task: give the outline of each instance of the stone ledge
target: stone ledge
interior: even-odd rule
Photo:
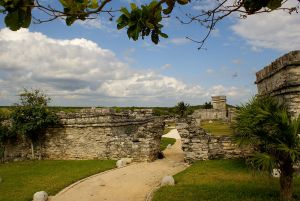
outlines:
[[[277,59],[269,65],[264,68],[256,73],[256,78],[255,84],[257,84],[269,77],[270,77],[279,71],[287,67],[295,65],[300,65],[300,50],[295,50],[297,51],[292,51],[288,53]]]

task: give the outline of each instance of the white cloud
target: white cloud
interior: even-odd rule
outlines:
[[[240,20],[233,26],[232,25],[232,30],[238,35],[246,39],[251,46],[252,50],[256,51],[262,48],[268,48],[275,49],[283,51],[288,51],[298,49],[300,49],[300,27],[299,14],[290,14],[286,12],[282,11],[275,11],[273,12],[250,16],[248,18]],[[296,0],[292,0],[287,2],[286,6],[288,7],[293,5],[300,4]]]
[[[89,40],[83,39],[61,40],[51,38],[37,32],[30,32],[26,29],[22,29],[16,32],[9,31],[7,28],[0,31],[0,47],[1,51],[0,58],[0,104],[11,104],[16,101],[16,95],[23,87],[30,88],[39,88],[43,90],[53,98],[54,104],[59,105],[142,105],[173,105],[180,100],[184,100],[193,103],[202,103],[202,100],[209,100],[210,95],[214,93],[226,93],[239,98],[242,93],[245,89],[218,86],[205,89],[198,85],[189,85],[173,77],[165,76],[151,70],[138,70],[131,68],[128,64],[123,62],[110,50],[101,48],[95,43]],[[130,52],[135,51],[131,48]]]
[[[101,19],[95,18],[97,19],[88,19],[83,21],[81,20],[77,20],[76,23],[87,28],[94,28],[99,29],[103,28],[103,26],[100,20]]]
[[[193,1],[192,4],[193,4],[192,7],[194,10],[201,11],[205,11],[213,9],[217,5],[217,1],[213,0],[203,0],[199,1]]]
[[[160,68],[163,70],[169,69],[173,66],[170,64],[165,64]]]
[[[186,44],[190,42],[191,41],[187,39],[183,37],[184,38],[173,38],[169,40],[169,42],[175,45],[182,45]]]
[[[212,74],[216,71],[214,69],[208,68],[207,70],[206,68],[206,73],[211,74]]]
[[[242,64],[242,60],[238,59],[234,59],[233,61],[232,59],[232,63],[237,64],[235,65],[239,65]]]

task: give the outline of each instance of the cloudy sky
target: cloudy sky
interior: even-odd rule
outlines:
[[[2,15],[0,20],[0,105],[10,105],[18,101],[17,94],[24,88],[39,88],[52,98],[52,105],[73,106],[172,106],[182,100],[193,105],[210,101],[211,95],[226,95],[230,104],[239,104],[245,102],[256,93],[255,78],[255,72],[267,65],[278,57],[292,50],[300,49],[300,16],[279,12],[252,16],[242,20],[234,16],[229,17],[220,23],[205,44],[206,50],[197,50],[198,45],[184,38],[188,36],[195,39],[202,39],[205,33],[198,24],[184,25],[180,24],[175,18],[183,10],[177,9],[174,13],[174,18],[166,19],[164,31],[169,35],[169,39],[162,39],[159,45],[152,44],[148,39],[135,42],[128,39],[125,31],[117,31],[115,22],[108,20],[109,16],[104,15],[96,19],[77,23],[68,28],[61,20],[43,24],[34,24],[28,29],[13,32],[5,28]],[[184,9],[196,12],[204,6],[209,7],[211,0],[195,1]],[[116,6],[130,4],[125,0],[117,1]],[[293,4],[297,0],[288,0]]]

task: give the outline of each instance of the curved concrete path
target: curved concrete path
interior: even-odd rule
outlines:
[[[49,199],[51,201],[144,201],[151,190],[155,187],[159,185],[162,178],[167,175],[173,175],[183,170],[187,167],[183,161],[183,153],[181,147],[181,140],[177,139],[176,143],[172,146],[164,151],[165,156],[166,158],[149,163],[146,162],[133,164],[123,168],[117,169],[101,174],[95,175],[83,181],[75,183]],[[175,128],[172,132],[177,132]]]

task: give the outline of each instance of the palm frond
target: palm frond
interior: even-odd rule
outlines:
[[[289,155],[289,156],[292,160],[292,162],[296,162],[296,161],[300,156],[300,149],[298,148],[291,148],[286,145],[286,144],[281,144],[277,146],[277,150],[282,152],[288,155]]]
[[[247,164],[260,171],[267,171],[271,172],[277,165],[275,157],[265,152],[261,153],[262,152],[256,152],[251,158],[247,159]]]

